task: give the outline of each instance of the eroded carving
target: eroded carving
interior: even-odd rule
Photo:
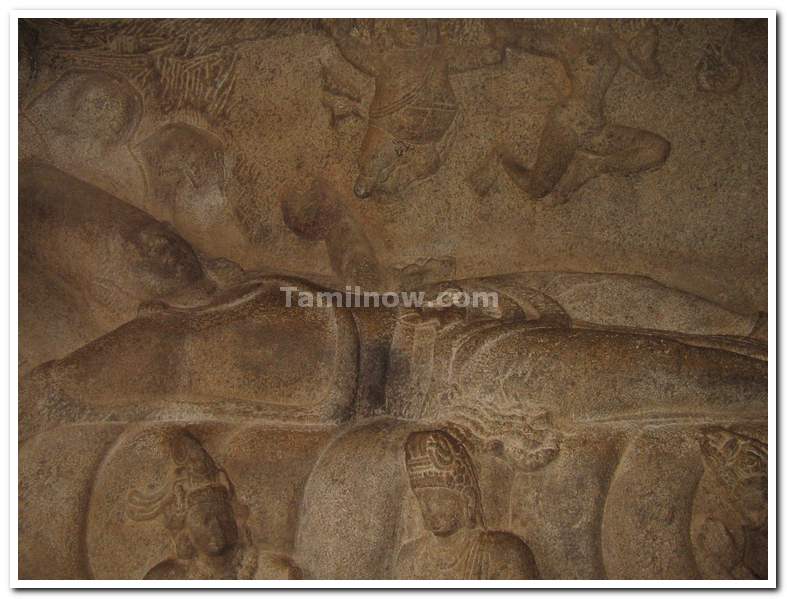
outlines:
[[[708,578],[739,579],[767,578],[767,552],[768,490],[767,469],[768,453],[766,444],[754,438],[719,427],[713,427],[701,432],[699,440],[705,471],[696,494],[691,531],[695,555],[703,575]]]
[[[702,91],[718,93],[728,93],[734,91],[741,83],[743,76],[743,69],[740,58],[736,51],[736,34],[734,26],[724,37],[721,41],[709,42],[704,49],[703,54],[696,67],[696,77],[697,87]]]
[[[127,498],[126,514],[131,521],[141,522],[162,518],[165,527],[172,536],[175,556],[157,564],[145,575],[145,579],[215,579],[302,578],[301,570],[286,556],[258,552],[254,547],[249,533],[237,519],[232,485],[225,472],[218,467],[195,438],[183,430],[166,434],[165,443],[168,447],[172,465],[163,482],[153,481],[148,489],[135,489],[130,491]]]
[[[20,400],[20,578],[295,579],[768,578],[768,318],[763,301],[765,255],[743,238],[758,239],[758,174],[767,59],[763,23],[639,19],[611,20],[116,20],[25,19],[20,28]],[[545,204],[561,203],[602,174],[624,175],[659,169],[670,155],[670,138],[682,155],[656,178],[638,176],[632,201],[622,202],[617,179],[593,184],[599,200],[546,211],[521,204],[513,186]],[[399,305],[288,301],[289,296],[345,297],[346,288],[399,295]],[[735,215],[733,196],[747,197],[746,222]],[[674,94],[687,81],[688,88],[728,95]],[[479,168],[486,138],[498,145]],[[698,111],[724,105],[711,119]],[[659,82],[660,59],[671,79]]]
[[[404,545],[399,551],[396,568],[398,577],[421,579],[531,579],[539,577],[535,560],[528,546],[517,536],[507,532],[486,530],[480,493],[474,466],[467,452],[458,440],[446,432],[437,430],[412,433],[405,444],[405,462],[411,488],[417,499],[427,533]]]
[[[361,225],[344,204],[330,185],[319,179],[313,179],[310,186],[304,190],[290,190],[282,199],[281,208],[284,221],[291,230],[299,236],[309,241],[324,241],[334,274],[339,278],[341,284],[353,287],[357,285],[365,289],[379,289],[385,282],[385,274]]]
[[[608,29],[607,25],[594,21],[572,24],[569,28],[546,24],[534,25],[529,22],[498,22],[497,32],[506,46],[516,50],[557,59],[569,77],[570,88],[564,99],[551,110],[541,136],[532,166],[526,167],[523,159],[504,148],[498,148],[488,163],[471,176],[471,185],[482,195],[486,194],[494,180],[494,165],[499,161],[512,181],[526,193],[530,199],[539,200],[550,194],[552,203],[563,203],[586,182],[602,174],[629,174],[658,168],[663,165],[670,153],[670,143],[658,134],[642,129],[610,123],[605,115],[605,97],[621,66],[625,66],[648,80],[659,75],[660,67],[656,57],[659,35],[656,26],[646,25],[632,35]]]
[[[444,159],[450,129],[455,120],[459,108],[450,80],[450,74],[498,63],[502,55],[493,48],[451,47],[441,44],[437,24],[425,19],[404,19],[376,24],[382,31],[375,29],[376,40],[372,46],[351,35],[352,21],[341,21],[333,25],[332,33],[342,55],[361,72],[375,79],[375,94],[369,110],[369,121],[358,159],[360,172],[354,186],[354,194],[360,198],[370,197],[375,191],[396,194],[413,182],[433,174]]]

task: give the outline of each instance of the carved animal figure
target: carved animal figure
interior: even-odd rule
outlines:
[[[768,514],[767,445],[751,437],[719,427],[711,427],[699,435],[699,444],[706,472],[695,497],[695,507],[691,533],[696,558],[705,578],[768,578]]]

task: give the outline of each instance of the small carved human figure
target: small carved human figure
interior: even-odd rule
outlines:
[[[507,532],[487,530],[484,524],[480,492],[474,466],[466,450],[456,438],[441,430],[413,432],[405,443],[405,461],[411,487],[418,501],[427,532],[402,547],[397,557],[396,570],[399,578],[414,579],[532,579],[540,577],[530,548],[517,536]]]
[[[719,427],[710,427],[700,435],[699,444],[706,471],[695,497],[695,512],[691,529],[695,558],[705,578],[763,579],[768,577],[768,518],[767,445],[751,437]]]
[[[622,64],[644,78],[651,79],[659,75],[660,67],[656,59],[659,31],[652,25],[645,26],[628,39],[596,22],[575,23],[570,26],[554,26],[507,20],[495,23],[497,38],[506,46],[523,52],[557,59],[562,65],[570,81],[570,90],[566,97],[551,109],[541,136],[534,163],[527,168],[522,158],[503,148],[495,150],[492,163],[487,163],[472,175],[470,181],[478,193],[485,194],[493,181],[491,165],[498,160],[512,180],[534,200],[541,199],[553,192],[552,203],[561,203],[568,200],[571,194],[591,179],[606,173],[629,174],[657,168],[664,164],[670,152],[670,143],[658,134],[641,129],[609,123],[605,115],[605,96]]]
[[[459,109],[450,80],[450,74],[499,63],[502,58],[501,51],[491,47],[463,47],[440,44],[437,25],[429,19],[397,19],[383,24],[390,33],[388,44],[368,45],[349,35],[352,21],[343,20],[332,26],[332,34],[343,57],[363,73],[375,79],[375,91],[369,112],[369,120],[359,159],[360,172],[354,187],[355,196],[367,199],[373,192],[396,193],[414,181],[431,175],[438,169],[442,160],[438,146],[449,130]]]
[[[734,27],[726,34],[722,40],[708,43],[705,48],[703,54],[696,67],[696,79],[698,90],[722,94],[731,92],[738,88],[743,78],[743,67],[736,50],[736,28]]]
[[[298,579],[303,577],[300,569],[286,556],[269,552],[258,552],[252,543],[248,531],[239,525],[233,506],[233,488],[225,472],[218,467],[197,440],[187,432],[173,433],[168,439],[171,456],[171,469],[163,485],[151,493],[133,490],[128,494],[126,514],[134,521],[147,521],[162,515],[165,527],[171,532],[177,557],[160,562],[147,572],[144,579]]]

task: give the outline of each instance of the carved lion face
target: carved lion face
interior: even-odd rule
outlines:
[[[767,445],[753,438],[730,431],[720,427],[712,427],[702,432],[699,442],[706,470],[711,472],[722,485],[730,501],[751,526],[760,526],[767,520]]]

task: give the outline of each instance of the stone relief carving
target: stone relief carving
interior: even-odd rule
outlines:
[[[558,204],[567,201],[573,192],[593,178],[605,174],[627,174],[659,168],[670,154],[670,143],[657,133],[608,122],[604,109],[605,95],[622,65],[648,80],[659,75],[660,67],[656,57],[659,37],[658,30],[654,25],[646,25],[632,35],[624,35],[597,21],[578,23],[573,27],[561,28],[519,22],[505,21],[498,25],[499,34],[507,46],[515,50],[553,58],[559,61],[569,80],[569,93],[549,113],[532,166],[527,168],[520,157],[503,148],[497,150],[492,162],[499,160],[508,176],[533,200],[539,200],[553,192],[552,201]],[[485,194],[494,180],[492,165],[488,164],[470,178],[478,193]]]
[[[629,269],[613,268],[614,244],[628,249],[624,228],[645,222],[652,238],[671,239],[673,221],[645,202],[662,185],[696,179],[679,169],[692,145],[668,119],[632,112],[677,85],[696,90],[697,102],[758,105],[762,72],[762,24],[710,22],[702,36],[692,20],[478,20],[474,19],[24,20],[20,30],[19,297],[19,576],[26,579],[643,579],[759,579],[768,578],[768,317],[765,304],[713,280],[741,267],[768,288],[758,253],[713,245],[714,259],[696,258],[697,285],[665,260],[657,268],[631,258]],[[655,177],[635,177],[643,192],[624,207],[616,176],[596,182],[598,202],[571,202],[544,212],[528,212],[511,188],[545,204],[563,204],[592,179],[661,169],[672,152],[677,156]],[[718,138],[718,160],[754,172],[757,158],[733,150],[761,133],[755,117],[734,143]],[[580,222],[585,237],[610,235],[597,256],[583,256],[565,216]],[[685,185],[675,209],[689,230],[705,210]],[[757,221],[760,183],[754,175],[739,184]],[[539,266],[515,269],[486,250],[494,245]],[[352,303],[366,292],[399,297],[398,305]],[[607,196],[619,205],[621,228],[602,211]],[[685,121],[697,118],[688,102],[668,106]],[[729,228],[756,234],[730,210]],[[543,231],[561,246],[557,258],[543,243]],[[712,233],[691,229],[690,240],[699,245]],[[423,246],[416,231],[429,226],[431,242]],[[562,90],[557,104],[538,89]],[[301,295],[335,303],[298,302]]]
[[[396,569],[400,578],[431,579],[506,579],[538,578],[538,571],[531,551],[521,539],[509,533],[485,529],[480,491],[473,463],[461,443],[449,434],[440,430],[411,433],[405,445],[405,461],[411,488],[417,499],[427,533],[403,546],[398,553]]]
[[[452,47],[441,44],[438,24],[424,19],[406,19],[401,22],[375,24],[374,44],[366,44],[350,34],[351,21],[341,21],[331,28],[339,50],[346,60],[363,73],[375,79],[375,94],[370,107],[368,126],[362,143],[358,162],[360,171],[353,188],[356,197],[367,198],[377,191],[395,194],[414,181],[433,174],[444,159],[449,131],[455,121],[459,108],[450,80],[450,74],[494,64],[502,59],[498,50],[491,48]]]
[[[754,438],[719,427],[713,427],[701,433],[699,439],[705,471],[696,494],[691,533],[696,559],[705,576],[712,578],[767,578],[767,508],[767,445]]]
[[[718,93],[728,93],[734,91],[741,83],[743,76],[743,66],[736,50],[736,29],[734,25],[720,41],[709,42],[705,48],[701,58],[698,62],[696,75],[697,87],[702,91]]]
[[[302,573],[288,558],[281,556],[258,555],[251,542],[248,531],[239,527],[233,507],[233,487],[225,472],[218,468],[196,439],[187,432],[179,431],[168,435],[166,440],[173,465],[161,485],[157,488],[161,481],[153,481],[146,490],[132,489],[127,496],[126,516],[137,523],[162,517],[165,527],[172,536],[176,557],[158,563],[146,573],[145,579],[248,579],[256,577],[261,569],[266,578],[302,578]]]

